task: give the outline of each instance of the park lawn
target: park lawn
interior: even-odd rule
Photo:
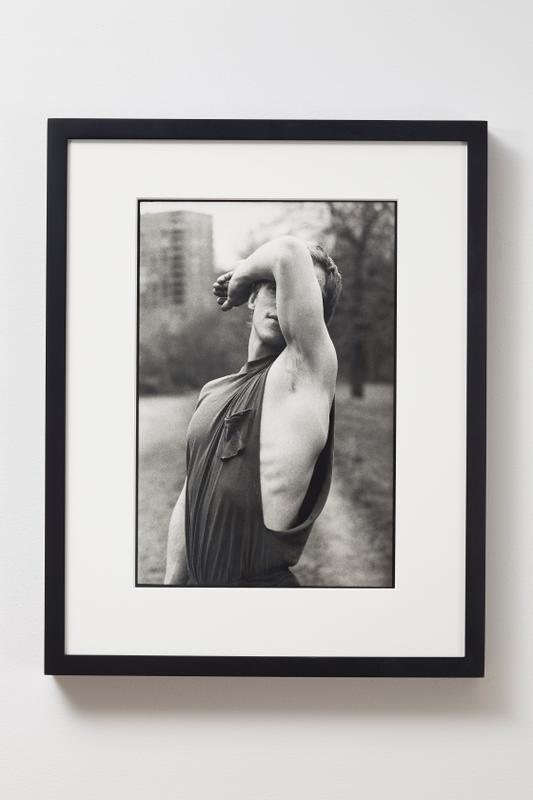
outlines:
[[[390,578],[386,583],[392,586],[394,582],[393,570],[394,458],[394,391],[392,385],[385,384],[365,385],[364,399],[351,398],[347,386],[340,386],[337,393],[336,407],[335,458],[338,476],[344,490],[352,500],[354,506],[364,520],[367,534],[371,539],[374,565],[384,576],[387,572]]]
[[[161,584],[164,576],[166,556],[166,541],[170,516],[185,479],[185,435],[187,426],[196,404],[198,392],[190,392],[182,395],[141,397],[139,401],[138,512],[138,538],[137,581],[142,584]]]

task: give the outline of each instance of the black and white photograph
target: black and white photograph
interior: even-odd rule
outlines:
[[[396,202],[389,200],[166,200],[151,198],[138,201],[138,368],[136,586],[181,587],[394,587],[394,459],[396,296]]]

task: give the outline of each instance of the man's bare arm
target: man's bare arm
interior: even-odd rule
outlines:
[[[266,243],[245,259],[239,262],[234,270],[221,276],[215,284],[215,293],[223,298],[222,311],[247,301],[253,283],[263,280],[275,281],[276,286],[276,303],[280,327],[288,347],[294,349],[314,369],[336,371],[336,356],[324,319],[322,294],[309,249],[303,241],[293,236],[283,236]],[[217,291],[217,283],[221,290]]]
[[[166,571],[164,581],[165,585],[186,585],[188,577],[186,560],[185,523],[186,481],[171,516],[168,533],[166,563]]]

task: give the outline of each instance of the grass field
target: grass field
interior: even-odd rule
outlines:
[[[295,570],[302,585],[325,586],[390,586],[392,582],[393,532],[392,528],[393,490],[393,392],[390,386],[367,385],[364,399],[358,400],[350,397],[347,387],[339,385],[336,398],[335,464],[331,492],[323,512],[315,525],[303,554]],[[140,583],[160,584],[164,575],[166,540],[169,518],[184,480],[185,470],[185,431],[196,402],[197,392],[173,396],[141,397],[139,406],[138,579]]]

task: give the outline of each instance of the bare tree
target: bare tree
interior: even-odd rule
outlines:
[[[384,368],[383,361],[388,359],[393,362],[394,314],[394,266],[395,212],[393,203],[369,202],[328,202],[330,222],[327,232],[333,236],[332,256],[341,268],[344,280],[344,289],[332,327],[332,334],[347,370],[352,396],[363,397],[365,381],[392,377],[390,368]]]

